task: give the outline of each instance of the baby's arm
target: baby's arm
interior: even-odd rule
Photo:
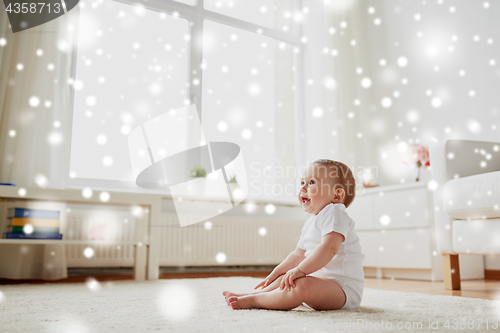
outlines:
[[[301,249],[302,248],[297,247],[294,251],[289,254],[286,259],[282,261],[279,265],[275,267],[273,271],[267,276],[265,280],[258,284],[254,289],[256,289],[260,287],[264,288],[271,284],[277,278],[281,275],[286,273],[291,269],[297,267],[305,258],[305,250]]]
[[[280,285],[280,289],[289,288],[295,286],[294,280],[303,277],[316,271],[328,264],[338,251],[345,238],[342,234],[335,232],[330,232],[322,237],[320,244],[307,259],[303,260],[296,268],[289,271],[287,273],[282,280]]]

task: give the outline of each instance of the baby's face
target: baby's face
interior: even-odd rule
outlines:
[[[310,165],[301,178],[301,187],[298,194],[298,198],[305,212],[316,215],[318,213],[328,204],[334,202],[334,188],[335,184],[334,179],[328,177],[328,167],[320,165]]]

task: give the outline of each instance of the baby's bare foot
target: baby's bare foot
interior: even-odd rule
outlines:
[[[230,305],[229,299],[232,295],[233,296],[239,297],[249,295],[244,293],[239,294],[228,291],[223,291],[223,294],[227,303],[227,305]]]
[[[249,295],[240,297],[234,296],[229,296],[228,301],[233,310],[248,309],[250,309],[255,307],[254,295]]]

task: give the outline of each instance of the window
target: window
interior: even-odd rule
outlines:
[[[145,191],[137,187],[131,170],[127,137],[130,131],[149,119],[190,104],[196,104],[207,141],[227,141],[236,143],[241,147],[249,180],[249,197],[285,195],[271,192],[275,183],[296,183],[293,176],[275,179],[274,168],[295,165],[295,132],[297,108],[296,103],[301,92],[300,85],[295,86],[296,76],[300,69],[300,25],[294,11],[298,7],[296,1],[281,1],[264,0],[252,1],[172,0],[143,5],[106,0],[97,1],[81,0],[76,74],[72,82],[74,89],[74,111],[69,182],[71,187],[88,187],[140,192]]]

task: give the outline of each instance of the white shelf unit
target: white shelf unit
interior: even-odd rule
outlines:
[[[416,279],[439,281],[443,280],[442,273],[441,255],[436,251],[433,212],[432,192],[427,187],[427,182],[415,182],[415,183],[365,189],[363,193],[358,193],[352,205],[347,211],[356,223],[356,231],[360,239],[363,251],[366,256],[363,264],[366,276],[377,277]],[[484,278],[484,269],[482,256],[465,255],[460,257],[460,274],[465,279]]]
[[[146,213],[141,217],[137,218],[135,226],[133,241],[70,240],[64,240],[22,239],[0,239],[0,244],[30,244],[45,245],[49,244],[70,245],[134,245],[134,279],[138,281],[145,280],[156,280],[159,276],[159,239],[158,234],[153,227],[155,221],[159,221],[161,212],[161,196],[157,195],[111,192],[109,200],[104,203],[99,197],[99,192],[95,190],[91,197],[85,198],[80,190],[64,189],[66,190],[34,188],[27,188],[20,192],[20,187],[0,186],[0,202],[5,203],[13,202],[20,203],[26,207],[46,209],[57,208],[61,213],[60,219],[64,220],[66,216],[65,204],[70,203],[91,205],[95,207],[138,206],[142,207]],[[5,212],[0,212],[0,218],[5,219]]]
[[[132,241],[108,241],[86,240],[71,240],[37,239],[0,239],[0,244],[37,244],[35,245],[44,244],[48,244],[71,245],[132,245],[136,246],[140,244],[143,245],[142,242]],[[148,245],[147,243],[144,245]]]

